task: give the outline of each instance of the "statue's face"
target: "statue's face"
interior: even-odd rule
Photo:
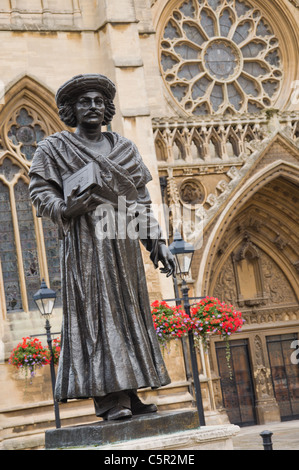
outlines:
[[[97,126],[102,124],[104,118],[105,108],[105,101],[104,97],[100,92],[96,91],[88,91],[79,96],[75,104],[74,109],[76,115],[77,121],[77,125],[90,126]]]

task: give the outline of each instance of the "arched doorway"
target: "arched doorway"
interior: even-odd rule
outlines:
[[[211,355],[212,367],[220,376],[225,407],[232,422],[242,425],[298,418],[299,414],[299,365],[292,362],[292,354],[299,338],[299,271],[298,267],[299,237],[298,224],[299,184],[294,170],[292,176],[281,167],[281,171],[264,174],[264,184],[260,185],[257,177],[256,192],[253,185],[243,192],[238,208],[232,217],[227,217],[226,223],[222,221],[221,235],[213,247],[213,262],[210,266],[208,284],[208,293],[229,303],[241,310],[246,321],[241,333],[234,335],[231,340],[231,364],[233,372],[233,380],[229,380],[229,374],[223,353],[223,343],[212,340]]]

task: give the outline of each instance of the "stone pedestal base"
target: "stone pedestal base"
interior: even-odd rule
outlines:
[[[161,436],[155,436],[119,443],[109,445],[83,448],[85,450],[95,450],[118,451],[126,450],[159,451],[175,450],[182,451],[205,450],[233,450],[233,444],[232,437],[236,435],[239,431],[239,427],[234,425],[219,425],[215,426],[206,426],[190,431],[179,432]]]
[[[280,411],[277,401],[273,398],[273,399],[262,400],[258,400],[256,404],[256,409],[257,419],[259,424],[265,424],[273,422],[281,422]]]
[[[171,412],[161,412],[148,415],[144,415],[125,420],[112,422],[102,421],[85,425],[50,430],[45,433],[45,449],[96,450],[208,450],[215,449],[224,450],[233,449],[232,438],[239,430],[238,426],[232,425],[224,425],[199,427],[197,413],[193,410]]]

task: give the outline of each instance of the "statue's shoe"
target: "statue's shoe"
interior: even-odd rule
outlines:
[[[132,417],[132,413],[130,409],[120,406],[116,406],[107,411],[104,416],[103,415],[104,420],[114,420],[127,419]]]
[[[131,405],[131,410],[133,415],[137,415],[151,413],[157,412],[157,406],[154,404],[145,404],[140,401]]]

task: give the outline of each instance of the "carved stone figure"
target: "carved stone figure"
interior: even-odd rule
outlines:
[[[77,128],[75,132],[63,131],[46,138],[40,143],[34,156],[30,172],[30,194],[39,217],[49,217],[58,225],[61,241],[61,261],[63,305],[62,346],[55,392],[55,399],[61,402],[74,398],[93,397],[97,416],[107,419],[128,418],[135,414],[157,411],[156,405],[144,405],[137,396],[136,390],[145,387],[157,388],[170,382],[157,339],[152,319],[140,246],[140,240],[150,253],[150,257],[156,268],[160,260],[163,265],[162,271],[168,276],[174,274],[175,262],[162,237],[160,228],[151,211],[151,201],[146,185],[151,179],[151,175],[143,162],[135,145],[127,139],[114,132],[102,132],[102,126],[108,124],[115,113],[113,101],[116,92],[114,84],[106,77],[98,74],[74,76],[57,91],[56,100],[62,122]],[[91,162],[95,163],[98,184],[85,191],[79,185],[75,185],[68,197],[64,198],[64,180],[83,169]]]
[[[202,183],[197,182],[196,180],[188,179],[181,184],[180,189],[180,195],[182,202],[186,204],[190,204],[192,206],[194,205],[203,203],[204,197],[204,190],[201,184]]]

